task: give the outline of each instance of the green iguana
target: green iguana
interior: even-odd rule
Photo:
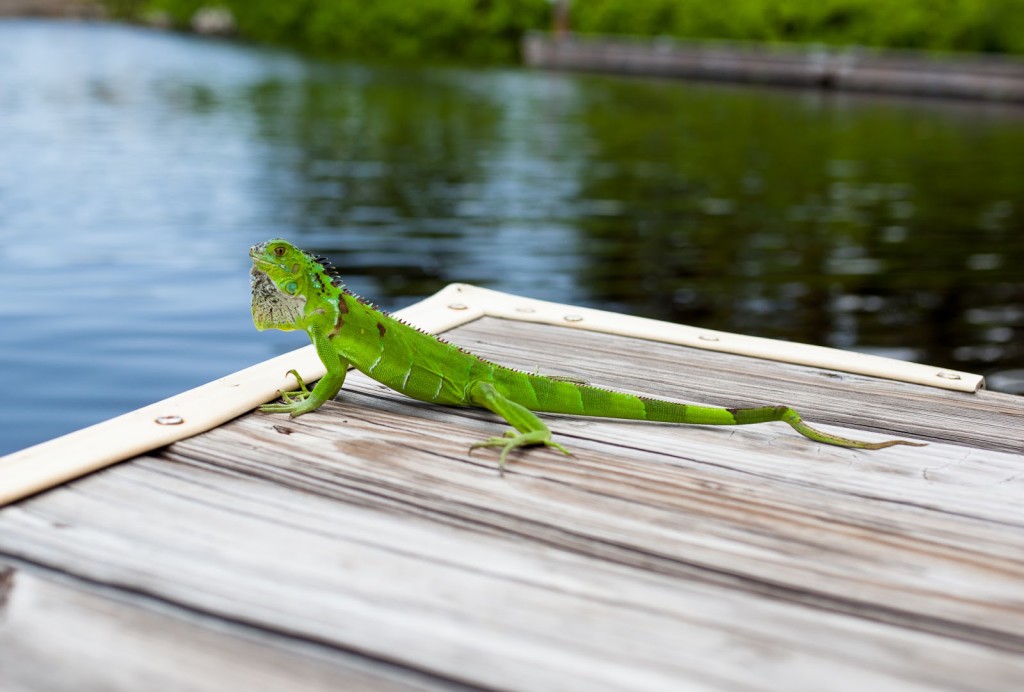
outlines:
[[[923,444],[901,440],[870,443],[842,438],[810,428],[792,408],[783,405],[745,408],[718,408],[670,402],[597,388],[572,379],[525,373],[496,364],[388,315],[346,289],[336,269],[323,257],[313,256],[278,238],[251,247],[252,313],[256,328],[306,331],[327,371],[311,391],[293,369],[300,389],[282,393],[283,402],[260,406],[260,411],[297,416],[314,411],[340,391],[350,365],[388,387],[417,400],[445,405],[486,408],[507,421],[515,430],[472,444],[471,448],[500,446],[499,469],[503,472],[509,451],[527,445],[547,445],[569,455],[564,447],[551,439],[551,432],[533,411],[686,424],[737,425],[783,420],[810,440],[837,446],[862,449],[879,449],[899,444],[917,446]]]

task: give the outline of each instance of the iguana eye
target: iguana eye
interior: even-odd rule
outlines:
[[[285,255],[286,251],[285,246],[277,246],[273,248],[273,252],[276,256],[281,257]]]
[[[298,287],[296,282],[288,282],[284,287],[286,292],[290,294],[295,294],[298,288]]]

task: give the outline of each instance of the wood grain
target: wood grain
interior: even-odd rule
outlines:
[[[842,422],[851,436],[906,435],[932,440],[928,447],[862,452],[812,444],[781,423],[721,429],[548,416],[554,434],[575,453],[571,459],[544,449],[517,455],[504,479],[496,474],[494,450],[467,451],[470,443],[504,428],[488,412],[419,405],[351,372],[339,400],[298,419],[250,413],[220,428],[0,510],[0,558],[17,567],[0,611],[0,682],[16,670],[20,680],[48,681],[47,660],[84,659],[75,674],[99,687],[135,672],[172,675],[157,660],[169,637],[195,629],[201,646],[184,655],[223,662],[210,679],[248,682],[235,663],[246,657],[285,671],[307,666],[314,684],[324,674],[401,686],[463,685],[506,689],[1017,689],[1024,674],[1024,459],[1007,428],[1020,422],[1022,409],[1012,396],[957,395],[845,376],[837,379],[808,369],[556,328],[487,320],[456,330],[451,340],[516,366],[585,377],[594,383],[686,400],[726,404],[793,402],[814,422]],[[74,630],[93,623],[116,643],[140,629],[148,633],[126,661],[93,641],[44,635],[65,623]],[[1,658],[7,642],[19,642],[19,654]],[[695,391],[694,373],[714,391]],[[991,437],[969,430],[977,419]],[[267,690],[283,679],[268,674]],[[24,583],[44,595],[27,597]]]
[[[442,689],[441,683],[393,666],[260,629],[246,627],[129,594],[38,570],[16,570],[11,566],[0,566],[0,573],[9,575],[9,603],[0,602],[0,676],[5,692],[102,690],[133,692],[152,688],[217,692],[226,689],[267,690],[301,689],[314,691],[346,689],[405,690]]]

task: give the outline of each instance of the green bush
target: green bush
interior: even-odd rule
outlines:
[[[1024,46],[1024,0],[814,0],[577,0],[572,7],[573,30],[583,33],[654,35],[669,35],[683,38],[745,40],[777,42],[816,42],[898,48],[1023,53]]]
[[[576,32],[646,36],[666,35],[684,38],[847,44],[896,48],[1024,53],[1024,0],[571,0],[571,26]],[[235,16],[240,34],[250,40],[294,45],[313,52],[383,57],[432,57],[506,61],[515,58],[523,32],[551,27],[551,2],[543,0],[206,0],[103,0],[115,16],[140,18],[150,11],[166,12],[177,26],[186,28],[196,10],[205,5],[227,6]]]
[[[104,0],[115,16],[140,19],[152,12],[164,12],[177,28],[187,28],[195,11],[204,6],[226,7],[234,14],[240,36],[250,40],[291,45],[316,53],[403,58],[421,57],[460,58],[487,60],[511,60],[516,57],[522,35],[530,29],[548,27],[551,10],[548,0],[347,0],[221,0],[217,3],[200,0]]]

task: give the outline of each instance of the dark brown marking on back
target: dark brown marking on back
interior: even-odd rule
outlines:
[[[344,325],[344,320],[345,316],[350,310],[347,304],[342,297],[338,302],[338,316],[334,328],[329,336],[329,338],[336,336],[340,331]]]
[[[376,326],[378,331],[381,338],[383,338],[384,337],[386,333],[386,329],[382,323],[378,322],[377,321]]]

